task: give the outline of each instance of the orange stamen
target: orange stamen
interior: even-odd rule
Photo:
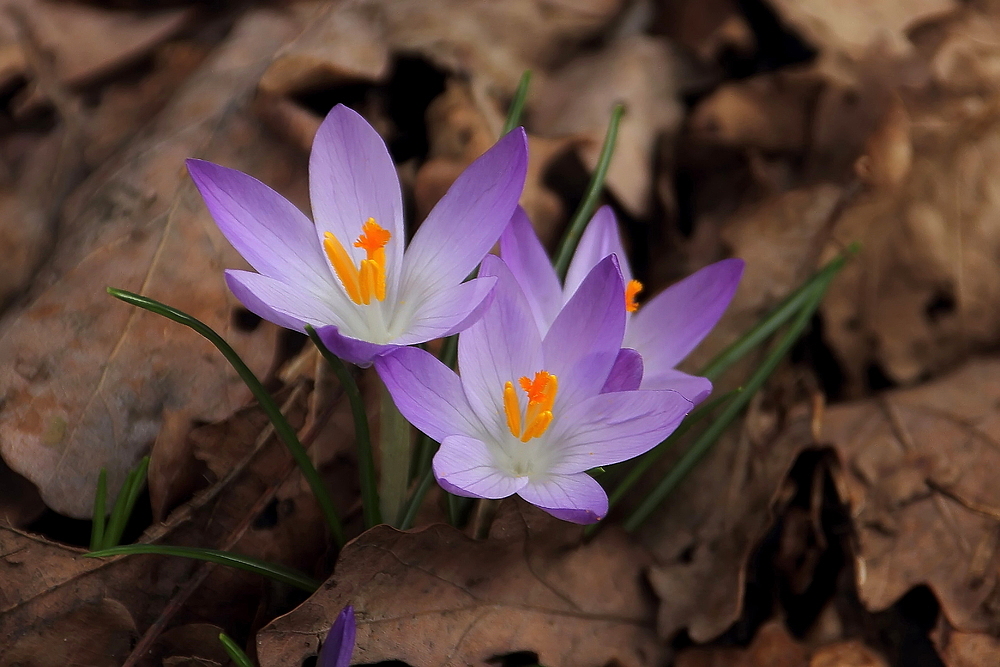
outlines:
[[[554,405],[558,389],[557,377],[545,371],[538,371],[533,380],[523,376],[519,380],[519,385],[528,397],[528,403],[524,418],[525,427],[522,432],[521,412],[513,382],[508,381],[504,388],[504,407],[508,427],[512,435],[524,442],[541,435],[546,431],[553,418],[552,409]]]
[[[626,310],[631,313],[635,312],[640,308],[636,302],[636,296],[642,291],[643,287],[641,282],[633,279],[626,285],[625,296]]]
[[[391,233],[377,224],[374,218],[369,218],[362,226],[362,232],[353,245],[366,251],[366,259],[362,260],[360,267],[356,267],[352,258],[337,238],[329,232],[325,232],[323,246],[329,260],[349,297],[354,303],[367,305],[371,303],[373,297],[380,302],[386,298],[386,267],[385,246],[391,238]]]
[[[367,259],[374,259],[374,252],[382,250],[391,238],[391,233],[387,230],[378,225],[374,218],[368,218],[362,227],[362,233],[354,243],[354,247],[361,248],[365,250],[367,254]]]

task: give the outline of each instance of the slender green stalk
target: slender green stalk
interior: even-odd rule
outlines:
[[[113,547],[85,554],[88,558],[101,558],[120,555],[129,555],[148,554],[180,557],[210,562],[227,566],[258,574],[312,593],[319,588],[320,582],[297,570],[251,557],[219,550],[179,546],[144,544],[134,544]]]
[[[237,667],[255,667],[250,659],[242,649],[224,632],[220,632],[219,639],[230,658]]]
[[[815,286],[830,279],[841,270],[848,259],[858,252],[860,246],[855,243],[815,273],[800,287],[781,302],[752,328],[737,340],[722,351],[697,374],[713,381],[751,350],[768,338],[798,312],[809,299]]]
[[[134,508],[135,503],[144,485],[150,457],[143,457],[137,467],[129,472],[119,492],[101,543],[100,548],[106,548],[118,545],[121,541],[122,535]]]
[[[191,328],[211,342],[227,359],[247,386],[269,418],[278,436],[288,449],[311,488],[330,529],[332,537],[340,547],[346,542],[342,526],[331,499],[324,486],[319,474],[297,436],[278,406],[260,381],[229,344],[211,328],[188,314],[149,298],[131,292],[107,287],[109,294],[125,302],[153,312]]]
[[[688,415],[676,430],[661,443],[640,458],[609,496],[609,508],[614,507],[645,473],[694,426],[726,401],[739,394],[741,390],[737,389],[711,400]]]
[[[687,475],[710,449],[743,410],[773,372],[806,328],[819,305],[833,275],[826,280],[814,285],[809,293],[806,303],[798,312],[786,332],[744,386],[744,391],[730,402],[716,420],[699,436],[676,464],[659,483],[645,500],[627,519],[623,525],[626,530],[635,531],[669,494]]]
[[[594,171],[581,204],[569,224],[567,231],[560,244],[554,262],[555,269],[560,278],[564,279],[573,255],[585,228],[597,206],[614,150],[619,127],[626,108],[621,104],[617,104],[612,111],[604,142]]]
[[[520,124],[520,120],[525,104],[528,90],[531,78],[531,70],[525,70],[522,75],[509,108],[504,127],[501,133],[501,136],[505,135]]]
[[[356,381],[344,362],[328,349],[311,326],[306,325],[306,331],[316,347],[337,376],[348,398],[354,420],[364,521],[367,529],[382,523],[376,473],[368,419],[364,401]]]
[[[90,546],[91,551],[102,548],[104,539],[106,514],[107,476],[106,468],[102,468],[99,473],[93,511],[92,531],[91,535]]]
[[[413,527],[417,513],[422,504],[423,500],[433,483],[434,477],[432,469],[428,467],[424,472],[418,485],[405,508],[404,514],[400,522],[399,530],[406,530]]]
[[[407,493],[411,451],[411,432],[409,424],[399,411],[385,385],[380,382],[380,452],[381,468],[380,487],[381,515],[397,527],[402,516]]]

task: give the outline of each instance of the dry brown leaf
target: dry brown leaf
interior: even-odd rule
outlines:
[[[649,561],[643,552],[616,530],[603,531],[592,543],[579,545],[579,529],[557,521],[522,503],[506,502],[488,540],[473,541],[449,526],[437,525],[405,534],[381,525],[365,533],[343,549],[335,574],[314,596],[295,611],[269,624],[256,638],[261,667],[297,667],[315,651],[342,606],[354,604],[358,625],[354,662],[401,660],[413,665],[483,665],[494,656],[520,651],[535,651],[541,664],[557,666],[602,666],[612,661],[625,667],[661,664],[665,654],[652,629],[652,607],[644,590],[642,572]]]
[[[273,141],[246,107],[271,54],[296,28],[287,18],[269,11],[248,12],[227,41],[163,111],[153,128],[119,158],[81,186],[64,208],[65,225],[52,258],[39,276],[24,306],[6,315],[0,340],[0,357],[10,361],[0,369],[0,392],[4,397],[0,450],[11,467],[36,483],[49,506],[72,516],[89,516],[98,469],[108,467],[109,490],[117,489],[127,471],[157,436],[162,410],[196,406],[199,418],[214,422],[244,402],[248,392],[214,348],[188,329],[111,299],[103,290],[107,284],[140,292],[186,310],[222,333],[259,372],[268,367],[275,329],[266,323],[249,332],[232,325],[235,302],[223,282],[222,269],[242,262],[218,231],[182,168],[185,157],[199,156],[244,169],[302,200],[303,160]]]
[[[951,626],[968,633],[995,629],[1000,623],[996,562],[1000,529],[1000,493],[994,474],[1000,465],[1000,386],[996,381],[1000,367],[996,359],[975,359],[948,376],[912,389],[894,391],[877,398],[828,408],[823,426],[823,439],[834,447],[844,464],[839,483],[850,506],[858,541],[855,569],[860,598],[870,610],[885,610],[915,585],[927,584],[940,601],[942,612]]]
[[[946,667],[981,667],[985,665],[992,665],[1000,663],[1000,640],[991,634],[958,632],[950,629],[946,632],[935,632],[935,640],[941,659]]]
[[[808,653],[807,648],[790,635],[783,623],[779,621],[770,621],[758,629],[751,644],[745,648],[694,648],[681,651],[676,658],[675,667],[807,667]]]
[[[577,58],[552,74],[547,82],[540,86],[532,102],[532,125],[537,132],[553,136],[585,135],[591,142],[579,150],[582,161],[591,170],[596,166],[612,108],[619,101],[626,105],[626,114],[621,124],[615,150],[607,175],[607,185],[630,214],[640,217],[646,215],[652,202],[652,175],[655,144],[660,135],[672,136],[677,132],[683,117],[683,108],[679,100],[675,56],[663,41],[645,36],[633,36],[616,41],[597,53]]]
[[[958,0],[894,0],[890,2],[869,2],[865,0],[844,1],[832,3],[821,0],[767,0],[784,22],[794,28],[809,42],[830,58],[845,56],[859,60],[873,50],[881,49],[895,55],[905,55],[913,49],[907,37],[907,31],[919,23],[945,15],[959,8]]]
[[[833,644],[822,647],[814,652],[809,661],[809,667],[889,667],[887,661],[877,652],[858,641],[852,640]]]

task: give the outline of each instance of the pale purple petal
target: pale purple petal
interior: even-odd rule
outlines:
[[[410,345],[454,334],[464,330],[480,318],[492,301],[493,291],[496,279],[492,277],[481,277],[431,293],[422,303],[416,305],[416,311],[406,328],[406,332],[395,341],[399,344]],[[401,313],[404,308],[398,307],[397,314]]]
[[[400,279],[404,243],[403,208],[398,176],[391,157],[381,137],[357,112],[342,105],[336,105],[320,125],[314,140],[309,163],[310,198],[317,231],[321,242],[326,231],[334,234],[358,264],[366,256],[364,250],[353,246],[367,218],[372,218],[393,235],[386,246],[387,292],[393,295]]]
[[[349,605],[342,610],[333,624],[320,650],[318,662],[318,667],[349,667],[355,643],[356,625],[353,607]]]
[[[306,291],[261,274],[238,270],[226,270],[225,275],[226,281],[230,289],[239,301],[249,310],[264,319],[283,327],[304,332],[304,324],[310,324],[317,328],[332,323],[340,323],[341,319],[328,303]]]
[[[400,344],[377,344],[351,337],[341,333],[337,326],[325,326],[316,328],[317,334],[327,348],[336,356],[350,363],[367,368],[378,357],[400,349]]]
[[[454,494],[469,497],[496,499],[507,497],[519,491],[527,482],[527,477],[513,477],[497,468],[492,455],[485,444],[478,439],[460,435],[445,437],[433,460],[433,471],[440,485],[447,491]]]
[[[540,335],[524,295],[510,271],[500,258],[490,255],[484,259],[480,273],[484,277],[494,276],[497,280],[493,300],[481,319],[460,335],[458,349],[459,368],[463,386],[470,403],[485,424],[495,426],[502,431],[507,430],[503,407],[503,392],[506,381],[516,385],[521,376],[533,377],[536,372],[543,370]]]
[[[624,345],[638,350],[642,354],[646,376],[654,376],[675,366],[706,336],[719,320],[734,295],[744,268],[742,259],[728,259],[710,265],[668,288],[652,299],[630,318]]]
[[[523,129],[517,128],[501,139],[463,172],[429,214],[416,233],[406,252],[402,291],[407,294],[414,290],[437,289],[462,282],[482,260],[499,238],[515,210],[524,185],[527,161],[527,141]]]
[[[224,235],[245,260],[260,273],[289,284],[304,285],[313,292],[330,290],[333,278],[327,260],[316,240],[314,225],[301,211],[279,194],[261,182],[244,173],[201,160],[189,159],[186,163],[192,179],[201,194],[210,213]]]
[[[554,320],[563,304],[563,290],[550,259],[524,210],[519,205],[500,239],[501,256],[519,283],[530,305],[540,331],[544,334]]]
[[[581,524],[595,523],[605,516],[608,510],[608,498],[600,484],[586,473],[569,475],[553,474],[542,480],[530,482],[517,492],[524,500],[537,506],[559,519]]]
[[[404,347],[374,360],[375,368],[400,412],[410,423],[434,440],[440,442],[450,435],[481,435],[483,428],[470,408],[458,376],[431,354],[418,348]]]
[[[601,393],[624,391],[629,391],[638,389],[643,378],[643,364],[642,359],[638,352],[629,348],[623,348],[619,352],[611,371],[601,390]]]
[[[707,378],[691,375],[675,369],[667,369],[655,375],[645,375],[642,379],[641,386],[642,390],[674,390],[696,405],[709,396],[712,391],[712,384]]]
[[[564,474],[577,473],[597,467],[617,463],[645,453],[671,434],[692,408],[692,403],[676,392],[640,390],[602,394],[572,406],[561,417],[549,442],[557,443],[558,451],[553,452],[554,460],[552,472]]]
[[[619,353],[625,326],[624,288],[615,257],[609,256],[600,262],[590,273],[556,318],[545,337],[542,346],[546,370],[559,378],[557,406],[568,404],[600,392]]]
[[[619,260],[623,281],[626,285],[632,278],[632,274],[625,251],[620,238],[617,222],[612,209],[608,206],[602,206],[592,217],[579,241],[566,275],[564,292],[567,297],[576,291],[593,267],[610,254],[616,254]]]

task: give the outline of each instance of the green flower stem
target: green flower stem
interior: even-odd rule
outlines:
[[[399,530],[406,530],[412,528],[418,511],[422,503],[424,498],[434,482],[434,476],[431,468],[429,466],[424,472],[418,485],[411,497],[409,502],[406,506],[404,514],[400,522]]]
[[[676,464],[659,483],[645,500],[625,521],[624,528],[631,532],[638,528],[670,493],[686,476],[709,450],[741,412],[773,372],[806,328],[819,305],[834,274],[830,274],[825,281],[812,285],[805,304],[798,312],[786,332],[744,386],[744,390],[730,402],[716,420],[696,439]]]
[[[261,382],[229,344],[207,325],[187,314],[149,298],[123,290],[108,288],[109,294],[123,301],[150,311],[189,327],[207,339],[223,354],[245,383],[269,418],[278,436],[287,447],[311,488],[330,529],[333,538],[339,547],[346,543],[343,529],[331,499],[324,486],[320,476],[293,429]]]
[[[89,558],[101,558],[120,555],[131,555],[146,554],[181,557],[224,565],[261,575],[311,593],[315,592],[321,583],[295,569],[247,556],[219,550],[178,546],[142,544],[115,546],[83,555]]]
[[[368,420],[365,404],[356,381],[344,362],[327,348],[313,328],[307,324],[306,330],[310,338],[336,375],[348,397],[354,420],[364,520],[367,529],[382,523],[375,467]]]
[[[717,355],[697,374],[713,381],[751,350],[764,341],[798,312],[810,298],[816,285],[827,282],[842,269],[847,260],[859,251],[860,245],[854,243],[814,274],[800,287],[781,302],[751,329]]]
[[[399,411],[385,385],[380,380],[380,449],[381,471],[380,485],[381,515],[394,526],[398,526],[402,516],[407,493],[411,451],[411,432],[409,424]]]
[[[522,75],[509,108],[506,120],[500,136],[504,136],[520,124],[520,120],[525,104],[528,90],[531,78],[531,70],[525,70]]]
[[[121,541],[122,535],[146,480],[149,462],[149,457],[145,456],[140,462],[135,469],[129,472],[120,490],[113,509],[111,513],[109,522],[105,531],[101,547],[106,548],[118,545]]]
[[[250,659],[242,649],[224,632],[220,632],[219,639],[230,658],[237,667],[255,667]]]
[[[585,196],[570,223],[557,251],[554,266],[560,279],[564,279],[574,252],[587,225],[597,206],[614,150],[619,127],[626,108],[621,104],[617,104],[612,111],[604,142],[593,174],[587,188]]]
[[[102,548],[104,539],[106,514],[107,474],[106,469],[102,468],[99,473],[93,511],[92,531],[91,535],[90,546],[91,551]]]

